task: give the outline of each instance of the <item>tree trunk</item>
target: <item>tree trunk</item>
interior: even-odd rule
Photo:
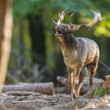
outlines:
[[[7,69],[9,57],[11,45],[12,28],[12,9],[11,0],[0,0],[0,85],[4,85],[3,84],[5,80]],[[0,86],[0,91],[1,93],[2,86]]]
[[[34,17],[30,15],[28,16],[29,24],[29,28],[31,36],[32,44],[32,50],[35,54],[39,54],[41,56],[45,57],[45,41],[44,28],[43,23],[42,16],[38,15],[39,16],[34,16]],[[34,60],[35,62],[35,59]]]
[[[57,75],[63,76],[67,76],[66,67],[64,63],[63,57],[61,52],[57,52],[55,55],[55,67],[53,71],[53,73],[51,77],[52,81],[54,82],[58,81],[56,79]]]

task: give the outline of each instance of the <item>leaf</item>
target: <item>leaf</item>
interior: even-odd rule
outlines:
[[[103,96],[104,96],[104,95],[109,93],[108,90],[104,89],[106,88],[98,87],[100,88],[97,88],[93,96],[94,97],[98,95]]]

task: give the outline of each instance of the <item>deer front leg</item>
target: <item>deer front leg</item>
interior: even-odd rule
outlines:
[[[78,95],[75,90],[76,82],[78,80],[81,70],[81,68],[79,68],[75,70],[75,72],[73,80],[73,88],[72,86],[73,90],[73,94],[74,93],[73,95],[75,99],[76,97],[77,99]]]
[[[79,76],[79,82],[76,92],[77,95],[79,95],[81,87],[83,83],[84,75],[83,77],[82,71]]]
[[[68,80],[69,88],[71,91],[71,97],[73,100],[73,69],[68,68]]]

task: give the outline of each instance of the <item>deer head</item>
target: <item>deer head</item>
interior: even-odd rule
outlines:
[[[78,30],[82,27],[85,27],[90,28],[95,25],[102,21],[103,17],[102,19],[101,14],[99,11],[95,12],[96,11],[90,10],[92,11],[94,15],[94,19],[92,20],[93,21],[88,24],[85,23],[77,25],[76,24],[72,24],[71,22],[71,18],[74,14],[75,13],[71,14],[69,22],[69,24],[63,24],[63,22],[62,22],[64,19],[64,17],[68,11],[67,12],[68,8],[65,9],[65,10],[60,13],[59,14],[59,18],[57,22],[57,24],[52,18],[53,23],[57,26],[55,28],[56,32],[56,36],[59,37],[63,36],[62,35],[62,29],[65,29],[68,33],[72,34],[71,33]]]

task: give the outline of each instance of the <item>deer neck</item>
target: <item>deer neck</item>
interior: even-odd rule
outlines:
[[[70,35],[64,38],[62,42],[61,41],[62,48],[67,48],[72,49],[70,48],[74,49],[77,49],[79,46],[79,44],[76,38],[75,38],[73,34]]]

